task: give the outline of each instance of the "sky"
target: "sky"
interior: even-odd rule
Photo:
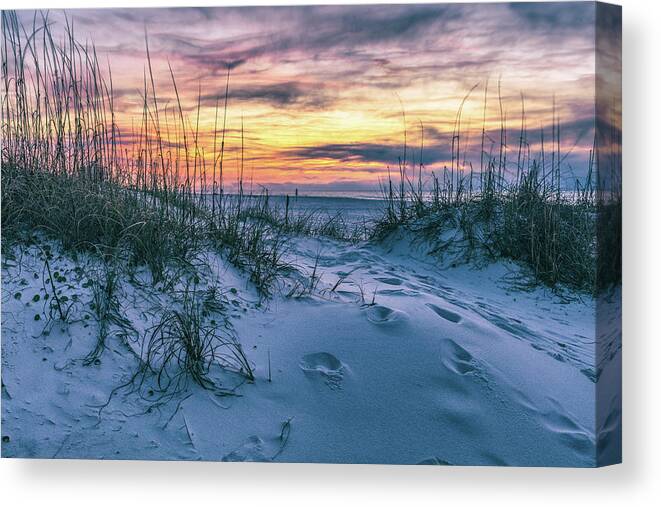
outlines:
[[[531,158],[539,157],[541,131],[550,144],[554,106],[560,124],[564,176],[584,175],[594,135],[595,29],[594,3],[525,3],[216,8],[66,10],[79,41],[93,42],[101,62],[110,62],[117,118],[121,131],[128,134],[142,115],[144,73],[147,63],[144,37],[147,33],[158,102],[172,106],[176,100],[168,64],[174,73],[187,123],[196,123],[199,99],[200,144],[212,151],[217,103],[223,104],[228,68],[230,76],[226,128],[226,167],[238,171],[243,127],[244,174],[258,184],[285,191],[365,191],[378,189],[378,181],[397,169],[407,143],[406,161],[423,167],[425,178],[451,164],[451,146],[457,113],[461,107],[460,154],[463,169],[480,164],[482,125],[487,131],[485,151],[499,153],[501,118],[506,118],[509,168],[516,164],[522,120],[522,103]],[[49,20],[62,27],[64,11],[50,11]],[[34,13],[24,10],[19,16],[28,24]]]

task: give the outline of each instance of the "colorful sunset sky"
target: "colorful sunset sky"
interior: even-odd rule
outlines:
[[[389,168],[396,169],[403,152],[405,126],[409,161],[420,164],[421,135],[425,135],[422,159],[426,176],[450,163],[450,148],[456,115],[464,97],[471,91],[462,113],[461,158],[479,165],[485,89],[487,98],[485,151],[498,152],[501,115],[497,89],[500,81],[503,115],[507,121],[508,159],[515,165],[520,137],[522,95],[532,158],[538,156],[541,129],[550,144],[554,101],[560,123],[564,176],[584,175],[593,141],[595,68],[595,4],[587,3],[534,3],[214,8],[71,10],[65,11],[79,40],[93,42],[101,62],[110,61],[119,127],[125,132],[142,114],[143,73],[146,67],[145,30],[148,38],[157,93],[161,101],[175,101],[168,63],[172,66],[187,119],[193,122],[200,93],[200,126],[202,138],[208,143],[213,135],[216,101],[224,96],[227,71],[231,68],[227,117],[227,153],[229,168],[236,169],[244,123],[245,169],[255,182],[281,191],[367,191],[376,189]],[[51,11],[48,18],[57,25],[64,23],[63,11]],[[34,12],[24,10],[18,15],[26,25],[31,23]]]

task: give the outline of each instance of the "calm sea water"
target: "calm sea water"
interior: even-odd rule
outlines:
[[[381,216],[386,205],[380,193],[341,192],[323,195],[289,195],[289,211],[293,214],[314,213],[317,218],[329,218],[338,217],[348,225],[361,225],[372,222]],[[269,205],[285,209],[287,196],[283,195],[269,195]],[[228,194],[224,198],[235,199],[236,195]]]
[[[350,196],[300,196],[290,198],[289,206],[293,213],[313,212],[318,215],[331,217],[339,215],[346,224],[360,224],[373,221],[381,215],[385,206],[385,201],[375,196],[370,198]],[[285,207],[286,196],[272,196],[271,198],[274,205]]]

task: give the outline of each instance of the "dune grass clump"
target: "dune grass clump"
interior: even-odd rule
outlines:
[[[262,204],[260,197],[239,195],[226,197],[218,203],[219,212],[212,216],[209,231],[209,237],[226,252],[228,260],[237,267],[248,273],[251,280],[262,296],[269,296],[278,277],[287,271],[289,267],[282,257],[288,239],[276,220],[272,219],[271,211]]]
[[[149,333],[149,338],[144,343],[142,355],[147,371],[155,376],[159,388],[164,392],[183,390],[189,378],[204,389],[212,389],[218,386],[209,376],[210,368],[216,364],[228,370],[237,372],[250,380],[254,380],[254,372],[241,346],[228,325],[221,326],[207,322],[204,298],[198,296],[196,291],[187,287],[183,292],[181,301],[177,308],[165,309],[159,321]]]
[[[5,240],[14,241],[27,231],[39,231],[61,242],[64,249],[69,251],[124,255],[131,266],[145,265],[149,267],[155,283],[163,279],[167,265],[188,259],[201,246],[202,232],[198,224],[184,222],[152,205],[141,195],[127,190],[111,182],[99,182],[70,175],[27,170],[15,166],[2,164],[2,204],[11,206],[12,212],[2,217],[3,236]]]
[[[621,193],[598,201],[597,208],[596,235],[598,248],[597,269],[597,287],[599,291],[604,291],[621,283],[622,279],[622,204]]]
[[[383,212],[372,231],[372,239],[379,241],[402,227],[420,234],[432,243],[431,253],[441,254],[460,251],[465,260],[485,257],[494,260],[504,258],[520,262],[537,282],[555,288],[562,287],[594,294],[621,283],[621,194],[618,181],[612,178],[608,189],[594,177],[595,151],[590,152],[587,174],[583,181],[574,180],[574,187],[568,188],[562,177],[559,126],[553,125],[553,154],[545,157],[543,136],[541,140],[541,160],[532,158],[523,125],[518,159],[514,168],[508,167],[503,152],[497,158],[481,150],[481,171],[473,171],[472,164],[466,164],[466,154],[462,154],[464,162],[460,163],[458,126],[453,138],[451,167],[444,168],[441,174],[432,174],[430,184],[422,184],[422,165],[413,179],[408,173],[416,174],[416,167],[410,168],[404,157],[399,164],[399,182],[392,177],[381,187],[385,204]],[[486,141],[483,129],[482,147]]]
[[[439,200],[425,203],[422,207],[410,205],[407,199],[405,215],[389,215],[379,222],[375,231],[375,238],[383,238],[400,226],[423,233],[433,246],[433,253],[442,254],[450,249],[461,251],[467,260],[482,254],[493,260],[504,258],[520,262],[538,282],[554,287],[562,286],[591,293],[597,290],[598,249],[597,244],[597,204],[588,202],[578,202],[572,197],[550,195],[539,186],[523,182],[486,198],[482,195],[464,196],[452,201]],[[448,231],[455,232],[448,239],[444,239]]]
[[[530,268],[535,278],[550,286],[564,285],[581,291],[592,292],[596,290],[597,271],[596,266],[596,211],[594,203],[571,196],[546,195],[536,178],[536,173],[525,174],[521,182],[499,201],[499,212],[502,216],[498,228],[493,231],[491,241],[496,252],[507,258],[519,261]]]

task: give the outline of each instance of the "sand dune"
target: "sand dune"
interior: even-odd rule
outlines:
[[[57,255],[52,266],[65,279],[60,290],[76,302],[77,318],[65,325],[44,316],[44,268],[35,247],[17,250],[3,267],[3,433],[11,439],[2,446],[6,456],[263,461],[296,461],[376,463],[593,466],[596,461],[594,384],[603,366],[594,364],[595,302],[588,298],[568,300],[545,289],[517,290],[509,281],[519,268],[504,262],[478,269],[466,264],[440,271],[423,249],[404,237],[383,246],[367,245],[352,246],[325,239],[296,239],[286,255],[298,272],[285,279],[274,297],[264,302],[243,276],[214,253],[206,255],[199,288],[219,288],[231,325],[255,369],[255,382],[217,368],[210,373],[224,389],[234,389],[237,396],[228,396],[193,385],[163,404],[146,385],[140,391],[120,387],[135,371],[158,308],[168,304],[168,293],[151,286],[145,271],[121,283],[121,312],[130,322],[135,334],[110,333],[106,350],[95,363],[85,366],[83,359],[93,347],[98,325],[84,310],[92,295],[84,282],[95,260]],[[301,280],[315,271],[318,280],[314,291],[286,297],[297,275]],[[605,355],[612,358],[621,352],[615,336]],[[604,431],[612,431],[618,422],[606,421]]]

